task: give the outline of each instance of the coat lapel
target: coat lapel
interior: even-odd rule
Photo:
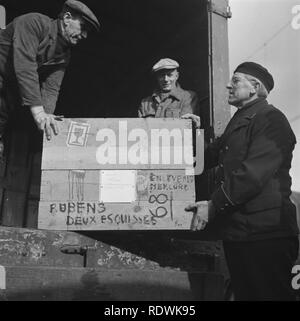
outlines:
[[[224,132],[224,142],[233,132],[242,127],[248,126],[250,122],[260,110],[264,107],[267,102],[265,99],[259,99],[257,100],[252,104],[248,106],[245,106],[245,110],[241,110],[237,115],[236,113],[228,124]]]

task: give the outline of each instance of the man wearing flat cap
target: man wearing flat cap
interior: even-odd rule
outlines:
[[[178,82],[179,74],[178,67],[179,69],[179,63],[173,59],[167,58],[162,58],[152,67],[152,71],[157,83],[157,87],[150,97],[143,99],[138,110],[138,116],[143,118],[147,117],[166,118],[180,118],[184,115],[188,115],[198,113],[198,99],[196,93],[192,91],[182,89]],[[200,119],[198,116],[198,126],[200,126]]]
[[[24,107],[18,109],[30,112],[38,128],[45,131],[46,137],[51,140],[51,134],[58,134],[57,119],[53,114],[55,109],[59,91],[66,68],[69,64],[71,47],[78,44],[81,40],[86,38],[90,30],[99,30],[99,23],[96,17],[88,7],[80,1],[72,0],[66,0],[58,19],[54,20],[40,13],[29,13],[15,18],[6,28],[0,31],[0,126],[1,150],[3,150],[3,144],[2,137],[6,127],[6,123],[17,110],[19,105]]]
[[[227,87],[229,94],[228,102],[238,109],[228,124],[222,136],[207,148],[205,155],[205,169],[217,167],[215,189],[208,204],[208,213],[204,216],[199,210],[201,202],[188,206],[185,210],[194,212],[191,226],[192,230],[203,230],[207,225],[207,230],[215,234],[217,238],[223,240],[224,250],[230,274],[235,300],[295,300],[295,294],[291,286],[292,275],[291,271],[298,254],[298,231],[295,205],[290,201],[291,187],[291,178],[289,174],[296,138],[285,115],[278,109],[268,103],[266,98],[274,86],[273,78],[266,68],[254,62],[245,62],[237,67]]]

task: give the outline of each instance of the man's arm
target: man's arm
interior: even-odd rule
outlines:
[[[144,116],[143,111],[143,107],[142,103],[141,103],[138,109],[138,118],[143,118]]]
[[[13,62],[20,93],[21,100],[23,105],[29,106],[33,117],[38,128],[39,129],[44,131],[48,140],[51,139],[51,133],[58,134],[58,127],[54,116],[45,112],[43,104],[41,90],[39,81],[37,57],[38,49],[40,43],[43,39],[45,33],[43,24],[39,20],[39,16],[31,13],[30,15],[22,16],[15,20],[15,25],[13,45]]]
[[[43,38],[43,27],[36,16],[33,15],[19,16],[15,21],[15,26],[13,44],[13,61],[15,73],[17,80],[23,105],[34,106],[42,105],[42,100],[40,91],[39,78],[37,70],[38,69],[37,58],[38,47]]]
[[[151,117],[155,117],[155,111],[152,106],[151,99],[151,97],[147,97],[142,100],[138,109],[138,117],[141,118]]]
[[[181,113],[181,115],[190,114],[194,114],[199,115],[199,102],[198,97],[196,93],[192,91],[187,91],[182,102]]]
[[[57,66],[55,66],[56,70],[50,70],[49,72],[43,80],[41,84],[41,91],[42,99],[45,111],[48,113],[54,113],[61,85],[65,72],[66,67],[63,65],[57,69]]]

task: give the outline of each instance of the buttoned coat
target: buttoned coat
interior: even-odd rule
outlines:
[[[223,135],[207,148],[205,155],[205,164],[206,168],[217,166],[216,175],[216,186],[211,198],[216,210],[216,216],[208,225],[208,229],[216,234],[218,238],[225,240],[242,241],[279,237],[294,236],[298,234],[295,205],[290,201],[291,187],[291,178],[289,174],[296,139],[287,119],[282,112],[270,104],[264,99],[258,98],[237,111],[227,126]]]

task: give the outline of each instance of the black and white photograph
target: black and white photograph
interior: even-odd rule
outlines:
[[[176,317],[200,319],[202,303],[207,302],[300,301],[300,107],[300,0],[4,0],[0,0],[0,301],[99,301],[98,315],[105,319],[116,318],[123,319]]]

